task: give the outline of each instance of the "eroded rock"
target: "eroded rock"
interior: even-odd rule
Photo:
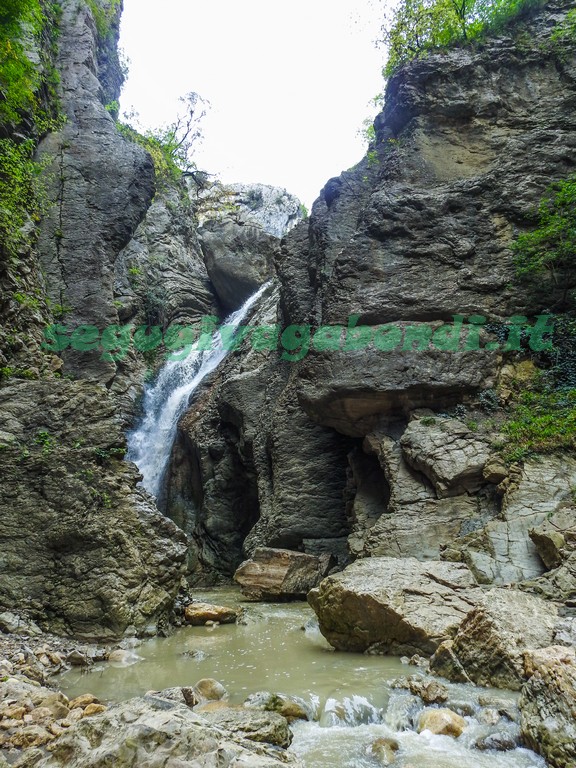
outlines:
[[[487,442],[476,437],[463,422],[453,419],[434,417],[429,419],[415,419],[410,422],[400,441],[403,453],[412,466],[426,475],[434,486],[438,497],[454,496],[477,491],[484,482],[483,471],[489,456],[489,446]]]
[[[487,592],[461,623],[453,639],[444,642],[431,659],[431,669],[438,674],[459,682],[470,680],[477,684],[520,690],[524,677],[523,651],[530,648],[545,647],[552,642],[559,612],[554,604],[516,590],[494,589]]]
[[[334,647],[342,650],[379,652],[400,655],[418,653],[432,654],[441,642],[453,635],[464,618],[482,596],[469,569],[461,564],[431,561],[420,562],[413,558],[378,558],[374,557],[356,561],[344,570],[325,579],[318,588],[310,592],[308,600],[318,616],[321,632]]]
[[[553,646],[535,651],[527,652],[525,656],[526,673],[528,679],[522,690],[519,704],[521,713],[521,731],[524,742],[535,751],[543,755],[553,768],[569,768],[576,764],[576,713],[574,705],[576,698],[576,653],[574,649]]]
[[[329,555],[315,556],[287,550],[268,548],[257,548],[251,559],[241,564],[234,575],[234,579],[240,584],[243,595],[252,600],[301,599],[325,577],[332,566],[332,560]]]

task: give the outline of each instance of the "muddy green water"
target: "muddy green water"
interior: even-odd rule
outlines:
[[[171,687],[193,685],[203,677],[214,677],[228,689],[231,703],[242,703],[250,693],[264,690],[299,696],[307,702],[317,720],[293,724],[294,740],[290,749],[300,756],[308,768],[374,768],[380,764],[369,753],[370,745],[381,736],[394,736],[401,746],[394,768],[545,768],[545,762],[527,750],[517,749],[506,752],[480,751],[474,748],[475,740],[491,732],[513,732],[518,727],[507,721],[489,726],[481,722],[481,716],[468,717],[468,727],[459,739],[416,733],[411,726],[417,713],[417,702],[404,691],[390,688],[390,681],[418,671],[413,667],[405,666],[396,658],[334,652],[318,632],[311,609],[304,603],[262,605],[242,602],[238,591],[217,589],[195,594],[196,599],[226,605],[242,605],[246,611],[240,624],[212,627],[184,627],[168,638],[145,641],[132,649],[132,663],[95,665],[87,672],[72,670],[57,679],[59,686],[70,696],[90,691],[104,701],[112,702]],[[487,693],[469,686],[451,685],[451,701],[477,706],[478,693]],[[512,695],[497,691],[498,698]]]

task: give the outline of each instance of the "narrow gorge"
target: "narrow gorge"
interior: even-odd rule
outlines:
[[[509,21],[485,36],[432,47],[391,70],[365,158],[326,183],[308,215],[293,194],[262,184],[223,185],[200,171],[181,173],[159,145],[118,121],[117,106],[124,77],[117,50],[122,0],[7,1],[0,9],[0,558],[0,766],[32,767],[327,766],[331,726],[344,766],[566,768],[576,767],[576,332],[575,328],[576,6],[572,0],[520,3]],[[250,699],[267,686],[265,674],[243,710],[240,691],[232,691],[230,711],[192,685],[202,677],[221,679],[207,632],[242,656],[237,637],[282,662],[285,638],[272,622],[286,622],[286,634],[312,665],[344,656],[339,674],[365,698],[319,694],[277,689],[264,701]],[[185,635],[195,603],[220,601],[221,593],[239,625],[224,627],[210,615],[200,635]],[[166,686],[147,681],[145,663],[181,643],[198,674],[166,664]],[[92,680],[69,669],[95,665],[108,682],[91,700],[70,707]],[[118,690],[142,661],[142,678],[126,697]],[[299,686],[313,677],[313,666],[297,671],[299,657],[290,657]],[[106,677],[116,654],[126,677]],[[348,761],[345,725],[358,741]],[[51,729],[33,712],[51,711]],[[451,722],[426,726],[427,713]],[[237,581],[251,604],[229,590]],[[310,608],[283,603],[307,598]]]

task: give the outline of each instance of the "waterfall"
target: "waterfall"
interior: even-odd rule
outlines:
[[[143,402],[143,415],[139,425],[128,434],[128,444],[127,459],[135,463],[143,476],[141,485],[157,498],[176,434],[178,420],[187,408],[191,396],[200,385],[206,376],[216,369],[229,352],[223,344],[220,331],[213,333],[210,349],[203,351],[192,349],[184,360],[169,360],[160,371],[155,381],[145,388]],[[242,307],[230,315],[223,324],[236,330],[251,309],[269,286],[269,281],[247,300]]]

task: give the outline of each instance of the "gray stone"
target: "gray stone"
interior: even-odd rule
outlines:
[[[0,475],[2,479],[0,583],[0,603],[12,609],[24,605],[32,619],[57,632],[92,638],[120,637],[130,624],[142,634],[166,616],[179,587],[185,551],[183,533],[159,513],[148,497],[136,488],[138,473],[132,465],[122,460],[125,442],[113,398],[98,384],[62,380],[22,382],[0,389],[0,430],[11,437],[8,449],[0,451]]]
[[[436,673],[457,681],[470,680],[477,684],[519,690],[524,680],[523,652],[527,649],[545,647],[552,642],[559,613],[555,605],[533,596],[516,590],[494,589],[487,592],[461,623],[454,637],[438,649],[431,661],[431,669]]]
[[[454,496],[477,491],[484,482],[483,471],[489,455],[489,448],[487,442],[476,437],[465,424],[455,419],[433,418],[430,423],[425,419],[415,419],[411,421],[403,435],[400,442],[404,456],[414,468],[424,473],[432,483],[439,498],[447,496]]]
[[[519,704],[521,713],[521,731],[523,742],[533,750],[544,756],[549,765],[555,768],[568,768],[576,763],[576,719],[574,711],[574,702],[576,698],[576,652],[572,649],[554,646],[526,654],[526,674],[528,679],[523,688]]]
[[[464,618],[481,597],[474,578],[465,565],[433,561],[422,563],[413,558],[393,558],[375,557],[356,561],[342,572],[326,578],[317,589],[311,591],[308,600],[318,616],[321,632],[334,647],[341,650],[368,651],[398,655],[418,653],[432,654],[441,642],[453,635]]]
[[[145,697],[118,704],[102,712],[74,723],[51,747],[50,753],[38,754],[30,751],[18,760],[20,768],[84,768],[88,765],[99,768],[113,764],[115,768],[167,768],[179,764],[217,765],[223,768],[238,768],[243,765],[258,768],[272,768],[278,765],[303,766],[297,758],[273,746],[266,739],[290,741],[285,719],[270,713],[251,713],[246,709],[238,716],[245,729],[245,734],[236,728],[233,717],[210,723],[207,717],[196,714],[184,705],[152,697]]]

